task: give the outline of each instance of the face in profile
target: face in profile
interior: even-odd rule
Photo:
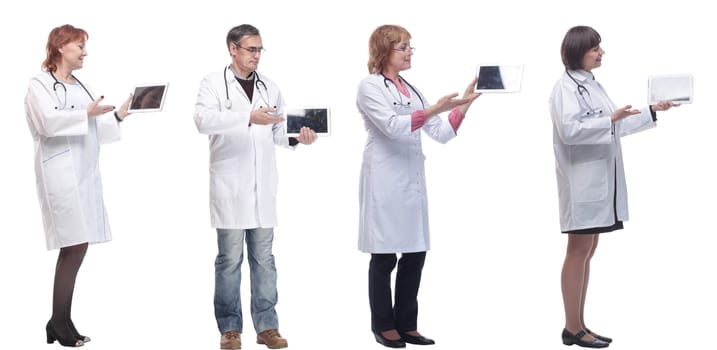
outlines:
[[[83,61],[87,54],[86,47],[86,43],[85,38],[81,40],[75,41],[62,46],[59,50],[61,54],[62,60],[64,65],[71,68],[73,70],[77,70],[83,68]]]
[[[400,42],[394,46],[388,61],[387,64],[389,70],[397,72],[400,72],[411,68],[411,58],[413,54],[413,49],[410,45],[410,38],[404,35],[402,35]]]

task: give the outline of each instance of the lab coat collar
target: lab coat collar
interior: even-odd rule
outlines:
[[[583,83],[589,80],[595,80],[595,78],[593,74],[584,70],[580,69],[578,70],[570,70],[568,71],[573,77],[575,79],[582,83]]]

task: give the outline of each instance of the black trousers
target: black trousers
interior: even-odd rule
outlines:
[[[417,330],[417,323],[418,307],[417,296],[426,255],[425,251],[415,253],[403,253],[398,263],[398,268],[396,276],[395,297],[395,304],[392,303],[391,288],[391,273],[396,266],[397,260],[396,254],[372,254],[369,267],[369,299],[371,311],[371,328],[373,332],[380,332],[396,328],[400,332],[404,332]]]

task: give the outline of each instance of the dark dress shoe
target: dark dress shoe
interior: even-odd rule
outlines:
[[[609,343],[603,341],[596,338],[591,341],[583,341],[581,338],[587,334],[585,330],[580,330],[577,334],[573,335],[565,328],[562,333],[562,338],[563,344],[569,346],[574,344],[581,347],[594,348],[604,348],[609,346]]]
[[[418,345],[431,345],[435,344],[435,341],[431,339],[425,337],[421,335],[417,336],[413,336],[409,334],[405,333],[399,333],[403,341],[404,341],[411,344]]]
[[[391,340],[386,338],[379,332],[375,332],[374,335],[377,342],[382,345],[387,347],[394,348],[404,348],[406,347],[406,343],[401,339],[397,340]]]
[[[595,334],[594,337],[595,338],[599,340],[603,341],[607,343],[612,343],[613,339],[608,337],[606,337],[599,335]],[[593,333],[592,331],[586,328],[585,331],[588,333]]]
[[[46,326],[46,334],[47,344],[52,344],[57,340],[62,346],[67,347],[79,347],[84,345],[83,341],[75,338],[74,335],[71,334],[67,336],[60,335],[52,326],[49,321]]]
[[[82,340],[85,344],[86,343],[91,341],[91,338],[87,336],[79,334],[79,333],[76,329],[71,319],[68,324],[72,332],[76,339]]]

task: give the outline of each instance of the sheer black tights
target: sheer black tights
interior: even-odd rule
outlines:
[[[68,339],[72,339],[74,335],[71,328],[71,307],[75,283],[78,272],[88,249],[88,243],[84,243],[78,245],[61,248],[58,256],[54,279],[52,316],[50,320],[50,325],[57,333],[61,337]]]

